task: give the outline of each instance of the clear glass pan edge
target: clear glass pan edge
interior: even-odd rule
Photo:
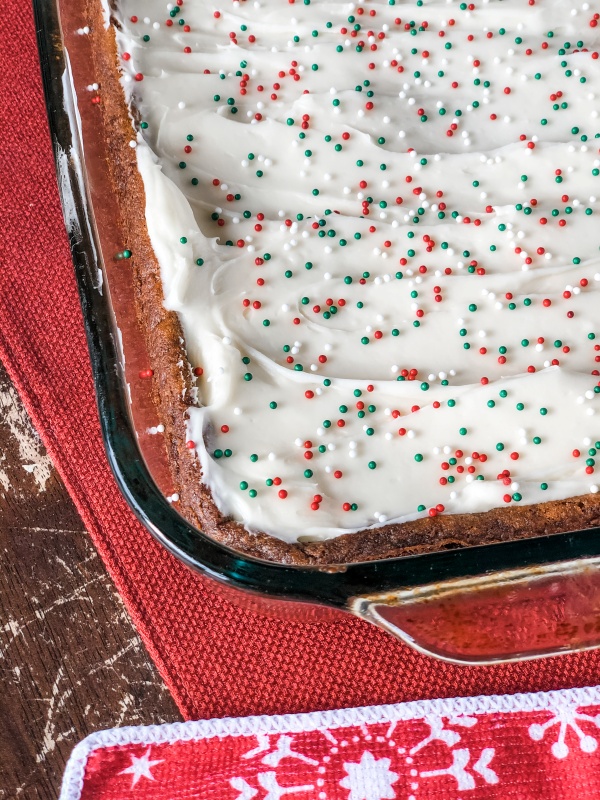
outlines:
[[[61,13],[57,0],[33,0],[43,83],[61,197],[85,325],[103,437],[110,465],[123,495],[139,520],[169,551],[194,570],[229,589],[233,598],[254,598],[260,611],[269,607],[285,616],[287,607],[309,604],[315,611],[317,606],[346,610],[380,626],[420,650],[457,663],[486,663],[521,659],[600,646],[600,624],[597,634],[546,648],[492,653],[486,659],[470,658],[458,652],[448,656],[437,642],[423,644],[372,609],[386,595],[391,606],[406,604],[406,592],[418,587],[430,587],[429,597],[441,594],[454,582],[467,579],[488,589],[502,583],[501,575],[507,571],[519,572],[513,590],[525,597],[545,566],[555,575],[576,576],[587,572],[600,554],[600,528],[449,551],[329,567],[313,567],[277,564],[242,555],[220,544],[189,524],[168,502],[155,483],[141,453],[132,421],[126,385],[122,376],[118,350],[118,333],[107,293],[99,291],[98,274],[102,267],[99,242],[85,180],[85,162],[73,111],[78,100],[70,95],[69,66],[61,31]]]

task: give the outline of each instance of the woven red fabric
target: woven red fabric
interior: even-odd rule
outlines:
[[[37,59],[33,19],[29,5],[10,0],[0,8],[0,164],[0,354],[80,512],[84,522],[156,664],[186,717],[199,717],[288,712],[399,701],[420,698],[561,688],[597,683],[600,654],[594,653],[492,668],[463,668],[446,665],[415,653],[376,628],[351,618],[336,625],[301,625],[254,616],[222,600],[166,552],[137,523],[117,490],[103,451],[79,303],[58,198]]]
[[[411,800],[538,800],[578,800],[597,797],[600,790],[600,751],[598,741],[600,691],[596,688],[560,692],[431,701],[279,717],[255,717],[148,727],[119,728],[92,734],[74,749],[65,773],[60,800],[121,800],[134,795],[139,800],[275,800],[290,796],[312,800],[389,800],[396,797]]]

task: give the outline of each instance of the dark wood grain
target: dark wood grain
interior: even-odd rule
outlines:
[[[73,745],[90,732],[111,726],[148,724],[179,720],[180,716],[143,645],[92,544],[75,509],[28,418],[4,370],[0,364],[0,800],[54,800],[58,795],[62,772]]]

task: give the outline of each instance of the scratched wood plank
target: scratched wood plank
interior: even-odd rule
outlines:
[[[180,720],[180,715],[150,659],[84,529],[80,519],[27,416],[12,385],[0,363],[0,800],[56,800],[66,760],[74,744],[94,730],[120,725],[150,724]]]

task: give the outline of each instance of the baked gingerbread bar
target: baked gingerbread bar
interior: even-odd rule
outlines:
[[[594,461],[600,438],[597,416],[598,226],[598,125],[592,97],[600,80],[596,30],[573,1],[489,2],[480,8],[445,2],[423,6],[234,0],[231,5],[199,0],[170,4],[121,0],[108,12],[88,0],[95,80],[101,85],[101,111],[120,226],[133,258],[137,316],[150,353],[154,393],[181,513],[217,540],[250,555],[285,563],[341,563],[370,560],[595,527],[599,509]]]

